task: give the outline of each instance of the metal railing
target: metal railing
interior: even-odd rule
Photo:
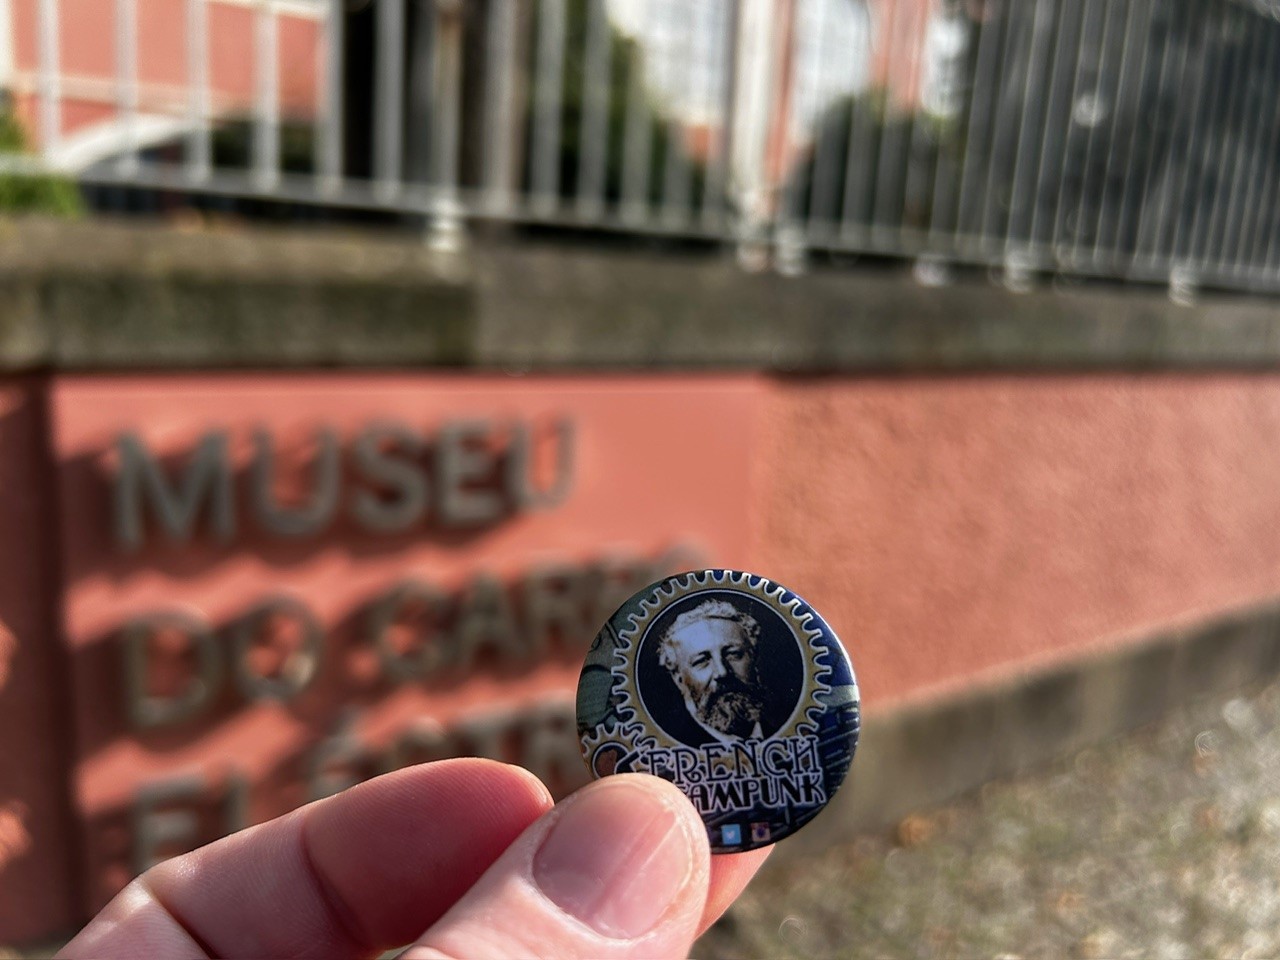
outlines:
[[[424,216],[437,243],[457,244],[473,218],[691,237],[734,244],[746,262],[792,269],[821,252],[914,258],[927,276],[951,263],[996,266],[1014,283],[1045,272],[1268,292],[1280,290],[1280,35],[1274,4],[1239,0],[155,0],[183,6],[174,37],[140,30],[138,0],[116,0],[102,23],[71,16],[58,0],[6,0],[33,4],[33,38],[12,44],[9,98],[36,149],[0,156],[0,174],[21,176],[60,172],[83,183],[399,212]],[[114,72],[62,57],[78,29],[114,37]]]

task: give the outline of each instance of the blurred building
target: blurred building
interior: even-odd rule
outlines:
[[[318,92],[316,49],[325,8],[320,2],[297,0],[259,4],[239,0],[193,4],[178,0],[148,0],[126,4],[103,0],[48,5],[36,0],[9,0],[0,47],[7,52],[3,84],[34,145],[47,149],[52,164],[75,172],[131,152],[181,144],[187,136],[211,122],[246,121],[264,93],[282,118],[297,122],[313,123]],[[274,77],[256,77],[250,52],[262,44],[277,49]],[[57,29],[40,19],[42,10],[57,13]],[[198,35],[203,43],[187,42]]]

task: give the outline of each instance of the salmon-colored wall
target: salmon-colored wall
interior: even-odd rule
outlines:
[[[337,373],[54,378],[49,424],[39,412],[40,383],[11,384],[0,396],[0,570],[0,941],[55,934],[57,917],[82,918],[129,878],[134,798],[158,778],[198,771],[213,785],[201,829],[212,835],[226,827],[232,765],[247,779],[247,818],[261,819],[302,800],[300,765],[348,707],[359,708],[356,731],[376,747],[414,719],[463,717],[469,709],[570,699],[577,668],[570,651],[504,676],[483,670],[436,686],[388,688],[362,667],[352,615],[360,598],[410,573],[456,582],[483,570],[514,577],[549,558],[577,562],[628,543],[646,557],[682,540],[700,544],[708,562],[741,565],[783,581],[813,603],[847,641],[871,711],[993,680],[1280,595],[1280,375],[1195,374],[816,378],[744,376],[487,376]],[[374,543],[338,526],[318,542],[265,541],[248,530],[234,543],[153,544],[130,556],[110,540],[109,472],[113,437],[136,429],[155,451],[181,459],[204,430],[226,427],[242,451],[247,429],[262,423],[289,446],[314,425],[333,426],[346,438],[372,420],[394,418],[429,433],[449,418],[546,418],[573,419],[580,444],[572,494],[547,513],[512,518],[490,532],[444,539],[429,530]],[[200,721],[160,731],[133,731],[126,722],[118,629],[130,616],[175,604],[197,608],[218,629],[264,595],[281,591],[300,597],[323,621],[338,668],[292,705],[226,699]],[[76,721],[69,757],[54,723]],[[42,551],[62,543],[62,573]]]
[[[874,709],[1081,652],[1280,593],[1280,378],[1272,375],[1116,375],[1101,375],[786,381],[770,389],[758,462],[759,478],[758,566],[803,593],[849,640],[869,707]]]
[[[665,574],[697,564],[744,564],[750,539],[748,474],[761,382],[749,377],[524,377],[435,375],[227,375],[212,376],[67,377],[54,384],[51,407],[63,527],[63,607],[76,733],[74,796],[83,828],[85,887],[90,909],[98,909],[133,876],[131,819],[140,792],[178,772],[199,773],[217,797],[238,777],[249,781],[245,815],[253,823],[279,815],[309,800],[311,767],[324,745],[348,739],[382,763],[413,725],[463,726],[488,711],[531,712],[559,701],[569,719],[556,739],[568,760],[537,771],[558,794],[569,791],[585,777],[571,723],[573,698],[585,648],[610,611],[659,573],[625,579],[602,612],[579,582],[556,592],[577,597],[582,626],[534,653],[532,605],[522,579],[538,569],[583,567],[609,560],[659,562]],[[306,462],[317,427],[335,430],[345,450],[371,424],[399,423],[430,442],[448,422],[572,424],[572,479],[563,502],[477,527],[443,529],[431,514],[405,533],[374,534],[351,522],[351,496],[369,484],[351,475],[349,456],[337,517],[317,534],[296,540],[264,536],[240,485],[235,538],[222,544],[206,529],[190,542],[173,544],[153,532],[135,553],[112,539],[111,483],[117,435],[134,430],[156,456],[181,466],[207,430],[226,430],[236,473],[248,473],[255,429],[268,430],[284,468]],[[161,611],[193,611],[224,634],[255,605],[282,594],[306,605],[325,634],[314,683],[288,702],[239,697],[228,671],[214,701],[198,717],[142,731],[131,727],[126,708],[122,630],[133,618]],[[369,606],[408,577],[464,598],[480,574],[500,579],[516,629],[504,655],[445,674],[399,683],[380,669],[368,617]],[[297,478],[302,503],[311,495],[313,474],[304,468]],[[447,630],[432,631],[429,643],[447,645]],[[225,828],[225,820],[197,838],[211,840]],[[527,751],[502,756],[534,766]],[[444,482],[432,472],[427,482],[433,492]]]

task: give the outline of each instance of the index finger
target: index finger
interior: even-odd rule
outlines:
[[[64,956],[190,955],[195,946],[210,956],[341,957],[370,954],[414,940],[458,899],[522,831],[552,806],[546,788],[527,771],[487,760],[461,759],[426,764],[391,773],[156,866],[136,880],[62,951]]]

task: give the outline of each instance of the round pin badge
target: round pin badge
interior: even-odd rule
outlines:
[[[648,586],[625,602],[602,628],[589,650],[578,687],[577,720],[584,758],[593,777],[640,771],[669,779],[687,795],[705,821],[713,853],[733,853],[763,847],[792,834],[817,815],[844,781],[853,757],[860,728],[859,692],[850,661],[834,632],[812,607],[790,590],[763,577],[739,571],[715,569],[681,573]]]

